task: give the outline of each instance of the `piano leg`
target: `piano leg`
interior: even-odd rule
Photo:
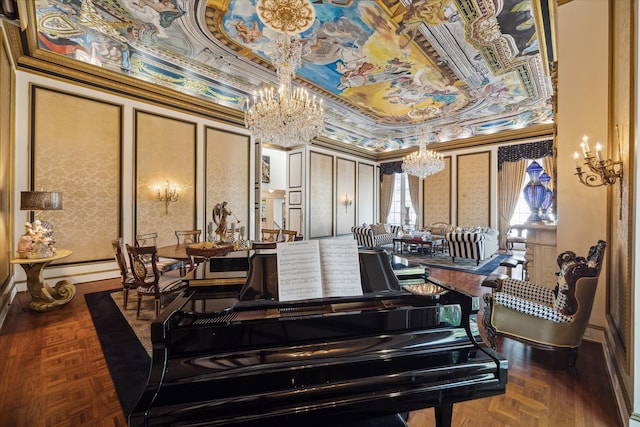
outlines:
[[[439,406],[435,406],[435,415],[436,427],[451,427],[453,406],[453,402],[444,402]]]

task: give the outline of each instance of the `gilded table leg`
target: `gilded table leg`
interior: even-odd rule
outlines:
[[[30,264],[21,264],[27,275],[27,286],[31,296],[30,308],[40,312],[55,309],[67,303],[73,299],[76,293],[76,289],[72,282],[68,280],[64,280],[57,282],[54,288],[44,283],[43,276],[43,271],[48,262],[35,262]]]

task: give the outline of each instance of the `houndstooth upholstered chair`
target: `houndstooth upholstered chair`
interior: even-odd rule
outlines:
[[[598,278],[602,266],[606,243],[600,239],[597,244],[591,247],[586,258],[576,256],[575,252],[567,251],[559,255],[557,260],[560,270],[556,287],[552,288],[528,282],[505,277],[489,276],[482,285],[493,288],[491,293],[484,294],[486,305],[483,321],[491,347],[495,349],[497,336],[502,335],[546,350],[569,350],[571,354],[569,362],[569,372],[573,375],[577,374],[575,363],[578,356],[578,350],[588,323],[595,296]]]

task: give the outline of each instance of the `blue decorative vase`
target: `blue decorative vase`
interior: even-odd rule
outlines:
[[[529,177],[529,181],[532,182],[538,182],[541,174],[542,174],[544,170],[542,166],[538,163],[534,161],[527,167],[526,172]]]
[[[553,198],[553,191],[547,188],[545,192],[544,198],[540,207],[541,214],[540,216],[543,221],[551,220],[551,218],[548,213],[548,211],[552,204]]]
[[[523,191],[524,196],[530,210],[530,214],[528,218],[528,222],[538,222],[543,221],[539,214],[539,211],[544,200],[547,190],[543,184],[538,181],[530,181],[526,186]]]
[[[544,188],[548,188],[548,185],[551,180],[551,177],[545,172],[544,172],[539,175],[538,180],[539,181],[546,187]]]

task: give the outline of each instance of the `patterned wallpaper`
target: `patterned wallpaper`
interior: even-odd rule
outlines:
[[[376,191],[375,181],[378,176],[373,165],[358,163],[358,177],[359,175],[357,198],[358,219],[356,224],[361,224],[365,223],[370,224],[374,223],[375,219],[375,189]]]
[[[351,227],[355,225],[355,185],[356,161],[337,158],[336,163],[337,174],[336,179],[336,218],[337,223],[336,228],[336,234],[338,235],[351,233]],[[346,193],[349,195],[352,201],[351,206],[345,207],[343,201]]]
[[[158,233],[157,247],[165,246],[178,242],[174,231],[194,229],[195,225],[195,184],[195,170],[196,124],[141,111],[135,112],[136,167],[136,234]],[[164,188],[168,179],[170,186],[176,185],[179,190],[179,200],[170,204],[166,213],[164,204],[157,199],[157,187]]]
[[[119,236],[120,204],[119,196],[120,186],[120,162],[122,107],[102,101],[63,93],[45,88],[34,86],[32,92],[34,109],[33,122],[34,190],[55,191],[62,192],[63,210],[41,212],[40,217],[53,223],[56,247],[70,249],[74,253],[59,262],[64,263],[109,259],[113,257],[110,241]]]
[[[309,191],[310,197],[309,216],[310,238],[331,236],[333,232],[334,201],[333,192],[333,157],[315,152],[310,152],[310,162]]]
[[[457,157],[457,216],[458,220],[456,225],[466,227],[481,226],[486,227],[490,225],[490,175],[490,151],[480,153],[461,155]]]
[[[212,211],[215,205],[224,201],[228,202],[227,206],[235,216],[228,217],[228,228],[234,222],[238,228],[245,225],[245,239],[251,230],[247,229],[252,208],[249,204],[249,190],[254,187],[250,182],[249,160],[252,153],[249,137],[222,131],[217,129],[207,128],[205,133],[206,141],[206,213],[205,218],[207,224],[213,221]]]
[[[451,224],[451,157],[445,157],[445,169],[441,172],[427,177],[423,182],[423,225],[428,225],[441,222]]]

